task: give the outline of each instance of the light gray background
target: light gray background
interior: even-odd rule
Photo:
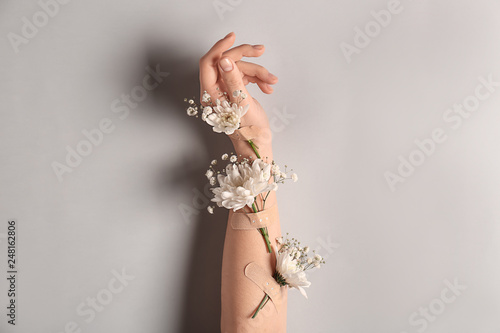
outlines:
[[[439,306],[446,279],[467,286],[424,331],[431,333],[499,332],[500,187],[499,122],[500,92],[496,91],[455,131],[442,118],[446,110],[474,93],[480,75],[500,82],[499,1],[454,1],[401,0],[402,11],[348,63],[340,48],[342,42],[353,44],[355,26],[361,28],[374,19],[369,12],[387,9],[387,1],[246,1],[74,0],[60,7],[60,12],[15,54],[7,36],[10,32],[21,34],[23,16],[31,18],[40,8],[36,1],[3,0],[0,4],[0,226],[0,269],[6,270],[6,220],[16,218],[19,224],[18,326],[6,325],[6,279],[0,282],[1,332],[64,332],[65,324],[74,320],[83,332],[157,333],[219,331],[220,269],[226,211],[209,217],[202,206],[199,214],[184,219],[179,207],[196,209],[193,199],[206,183],[203,174],[211,158],[230,148],[226,139],[211,133],[210,128],[185,115],[182,97],[197,95],[197,60],[215,41],[234,30],[237,43],[266,44],[266,54],[257,61],[281,78],[273,95],[265,96],[251,89],[275,121],[275,159],[298,172],[301,181],[281,187],[279,197],[282,228],[327,257],[327,265],[310,274],[309,300],[292,290],[289,297],[288,332],[388,333],[417,332],[423,326],[410,324],[409,317],[421,307]],[[83,137],[82,130],[95,128],[103,118],[110,118],[116,128],[60,183],[51,168],[52,161],[64,162],[67,145],[74,148]],[[399,154],[407,158],[416,148],[413,140],[429,138],[435,128],[442,127],[448,137],[393,193],[384,178],[385,171],[397,172]],[[110,109],[111,102],[142,82],[146,67],[159,65],[171,75],[123,121]],[[103,296],[115,269],[136,277],[89,323],[75,311],[89,297]],[[223,3],[231,8],[219,17],[215,5]],[[285,112],[295,118],[279,118]]]

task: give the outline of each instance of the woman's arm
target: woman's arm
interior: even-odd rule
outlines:
[[[268,252],[264,239],[257,229],[245,230],[234,229],[231,224],[236,214],[230,211],[224,246],[222,270],[222,305],[221,328],[223,333],[246,332],[269,332],[278,333],[286,331],[286,302],[287,292],[286,288],[281,287],[281,304],[278,311],[271,301],[263,308],[255,318],[251,318],[265,294],[262,289],[245,275],[245,268],[250,262],[254,262],[264,269],[269,278],[274,274],[276,257],[274,250],[276,246],[276,238],[281,236],[279,220],[277,214],[268,228],[269,239],[273,247],[273,253]],[[219,95],[221,91],[228,92],[228,99],[234,99],[231,92],[241,90],[248,96],[241,102],[242,106],[249,104],[248,112],[242,118],[241,127],[255,126],[260,129],[261,134],[252,139],[262,160],[271,163],[273,158],[270,130],[267,115],[258,102],[249,95],[244,86],[250,82],[256,83],[264,93],[272,93],[273,89],[270,85],[277,82],[277,78],[262,67],[248,62],[241,61],[241,57],[258,57],[265,51],[263,46],[242,45],[228,50],[233,44],[235,37],[233,32],[215,44],[212,48],[200,61],[200,79],[202,95],[205,90],[210,94],[213,100],[225,98]],[[231,136],[231,140],[237,155],[241,158],[256,158],[256,154],[248,142]],[[266,201],[265,210],[276,205],[275,191],[271,191]],[[262,199],[258,197],[256,204],[262,209]],[[251,213],[251,210],[246,207],[239,212]]]

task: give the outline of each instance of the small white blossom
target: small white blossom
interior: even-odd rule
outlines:
[[[204,90],[202,97],[202,102],[205,103],[209,103],[211,98],[211,96],[205,91]]]
[[[213,214],[214,210],[213,211],[213,207],[209,206],[208,205],[207,210],[210,214]]]
[[[216,165],[217,163],[217,159],[216,161],[215,159],[211,161],[211,165]]]
[[[193,99],[189,99],[188,103],[192,105],[195,104],[194,100]]]
[[[207,106],[203,108],[203,112],[201,117],[203,121],[207,121],[206,120],[208,116],[208,115],[212,113],[212,108],[209,106]]]
[[[205,176],[208,178],[206,179],[210,179],[213,175],[214,173],[213,171],[209,169],[205,174]]]
[[[227,153],[226,153],[222,155],[221,159],[224,160],[228,160],[229,157]]]
[[[186,111],[188,112],[186,113],[190,116],[194,116],[197,115],[198,111],[193,107],[188,107]]]
[[[211,177],[209,181],[210,185],[212,185],[212,186],[216,184],[216,178],[215,177]]]
[[[246,94],[242,92],[240,96],[243,98],[241,99],[244,99],[248,96]]]
[[[233,93],[233,97],[237,97],[240,96],[241,92],[241,90],[235,90]]]
[[[293,173],[291,176],[291,179],[294,181],[292,182],[297,182],[298,181],[298,177],[297,174]]]
[[[237,160],[237,156],[236,155],[232,155],[230,158],[230,162],[235,163]]]
[[[283,237],[277,237],[276,240],[277,244],[280,245],[283,243]]]
[[[280,175],[280,169],[278,165],[276,164],[272,164],[272,170],[271,168],[273,175]]]

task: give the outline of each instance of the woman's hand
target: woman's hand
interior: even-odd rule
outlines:
[[[270,94],[274,91],[270,84],[276,84],[279,79],[262,66],[240,60],[244,57],[260,57],[264,52],[264,45],[251,45],[245,44],[229,49],[234,44],[235,38],[235,33],[230,33],[224,38],[218,41],[200,60],[200,82],[201,92],[200,97],[205,90],[209,93],[213,101],[216,99],[224,100],[223,92],[227,92],[231,102],[236,102],[236,98],[232,96],[233,91],[242,90],[247,96],[240,105],[250,105],[247,114],[241,119],[241,126],[255,125],[264,128],[269,128],[269,124],[267,116],[261,106],[255,99],[251,97],[245,87],[249,83],[256,83],[263,93]]]

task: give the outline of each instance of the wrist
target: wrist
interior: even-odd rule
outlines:
[[[256,158],[258,157],[251,144],[246,140],[239,140],[231,138],[232,143],[235,150],[235,152],[238,156],[247,157],[252,157]],[[252,141],[254,147],[261,159],[269,163],[272,161],[273,155],[272,150],[272,146],[270,142],[269,143],[263,142],[257,138],[253,138]]]

